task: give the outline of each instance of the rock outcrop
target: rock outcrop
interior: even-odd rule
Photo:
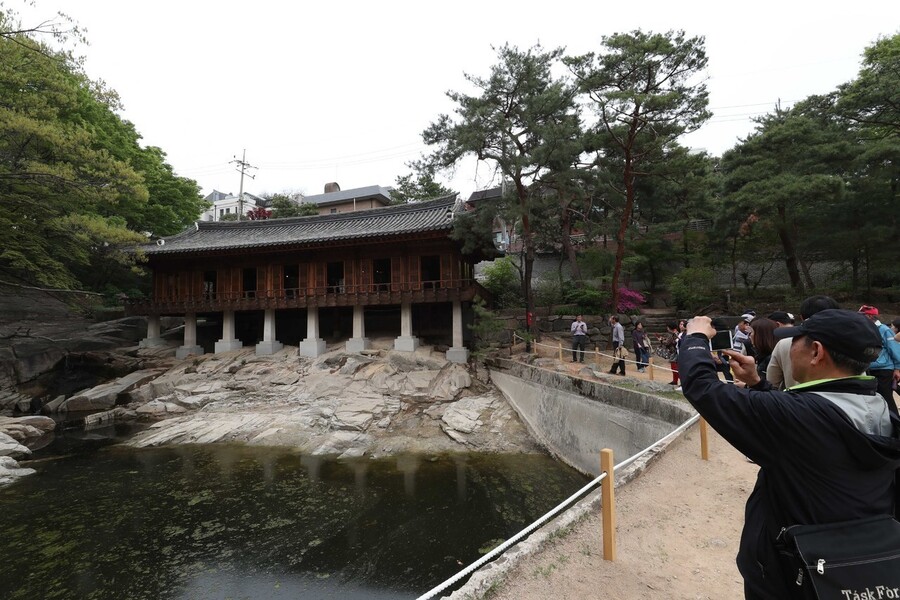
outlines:
[[[249,350],[191,358],[124,394],[131,401],[115,410],[120,414],[99,413],[112,420],[124,417],[124,411],[133,411],[133,417],[156,422],[127,443],[139,447],[186,443],[236,442],[294,447],[304,452],[344,456],[383,455],[407,452],[502,451],[538,450],[535,444],[504,399],[495,390],[472,377],[465,366],[447,362],[442,355],[424,347],[412,354],[382,350],[360,355],[333,351],[314,360],[299,357],[294,348],[287,348],[271,356],[257,357]],[[83,393],[83,397],[95,397],[115,388],[117,382]]]

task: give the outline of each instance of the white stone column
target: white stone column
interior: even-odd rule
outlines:
[[[165,341],[161,337],[160,319],[159,315],[149,315],[147,318],[147,337],[139,342],[139,347],[144,348],[165,345]]]
[[[416,350],[420,343],[419,339],[413,336],[412,331],[412,316],[411,303],[404,301],[401,305],[401,335],[395,339],[394,345],[394,349],[399,351],[412,352]]]
[[[176,358],[183,359],[191,355],[201,355],[204,353],[202,348],[197,343],[197,322],[195,313],[187,313],[184,318],[184,336],[183,345],[176,350]]]
[[[275,309],[265,309],[264,316],[263,339],[256,347],[255,352],[256,356],[271,355],[283,348],[283,344],[276,340]]]
[[[216,342],[214,352],[219,353],[240,349],[242,346],[242,341],[235,339],[235,314],[233,310],[226,310],[223,312],[222,331],[222,338]]]
[[[461,300],[454,300],[452,304],[452,347],[447,350],[446,355],[447,360],[454,363],[467,363],[469,355],[468,349],[463,346],[463,326]]]
[[[300,344],[298,350],[298,355],[312,358],[316,358],[326,351],[326,342],[320,337],[319,332],[318,307],[312,306],[307,307],[307,336]]]
[[[369,348],[370,344],[369,339],[365,337],[364,306],[360,305],[353,307],[353,337],[348,340],[345,348],[347,352],[360,352]]]

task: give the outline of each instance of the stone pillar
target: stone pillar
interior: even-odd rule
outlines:
[[[463,344],[463,326],[461,301],[455,299],[452,304],[452,347],[447,350],[446,355],[447,360],[454,363],[460,363],[464,364],[468,362],[469,353]]]
[[[420,344],[420,340],[412,335],[412,318],[411,303],[404,301],[401,305],[401,335],[395,339],[394,346],[395,350],[407,352],[414,352]]]
[[[370,341],[365,336],[364,310],[364,306],[360,305],[353,307],[353,337],[347,341],[345,348],[347,352],[360,352],[370,347]]]
[[[326,352],[326,343],[319,335],[318,307],[312,306],[307,307],[307,337],[299,343],[298,355],[306,357],[315,358]]]
[[[191,355],[202,355],[204,352],[201,346],[197,345],[197,325],[195,313],[187,313],[184,318],[184,338],[183,345],[176,350],[176,358],[183,359]]]
[[[223,312],[222,333],[222,338],[216,342],[214,350],[217,353],[225,352],[235,350],[242,348],[242,341],[235,339],[235,315],[233,310],[226,310]]]
[[[160,319],[159,315],[151,315],[147,317],[147,337],[139,342],[139,347],[144,348],[165,345],[165,340],[162,339],[160,333]]]
[[[271,355],[283,348],[283,344],[276,340],[275,313],[275,309],[266,309],[264,313],[264,322],[263,339],[256,347],[255,352],[256,356]]]

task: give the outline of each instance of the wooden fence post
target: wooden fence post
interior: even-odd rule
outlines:
[[[599,347],[595,345],[595,363],[599,370],[600,364],[600,356]]]
[[[563,362],[563,350],[562,343],[560,342],[558,343],[559,347],[559,361],[562,362]]]
[[[613,562],[616,558],[616,531],[615,500],[614,495],[615,481],[613,451],[607,448],[601,450],[601,472],[608,473],[601,483],[602,520],[603,538],[603,559]]]
[[[649,377],[649,381],[654,381],[654,371],[653,358],[651,355],[648,359]]]
[[[709,461],[708,433],[708,425],[705,419],[701,416],[700,421],[700,430],[701,452],[701,456],[702,460]]]

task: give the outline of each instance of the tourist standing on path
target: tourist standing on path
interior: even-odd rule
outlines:
[[[795,525],[827,524],[894,513],[899,498],[895,480],[900,463],[900,418],[891,414],[877,392],[875,380],[862,374],[881,349],[881,337],[875,325],[856,312],[832,309],[819,312],[798,326],[776,329],[777,337],[793,336],[790,353],[793,375],[801,384],[788,391],[776,391],[758,375],[754,359],[730,350],[731,366],[735,377],[749,386],[745,389],[720,381],[709,351],[709,342],[715,331],[708,317],[695,317],[690,323],[679,359],[684,396],[721,436],[761,467],[755,487],[748,499],[737,562],[743,578],[746,599],[790,599],[805,596],[795,582],[798,573],[783,566],[775,542],[781,529]]]
[[[620,368],[620,375],[625,376],[625,363],[623,355],[625,338],[624,332],[624,328],[619,321],[618,317],[614,315],[609,318],[609,323],[612,328],[613,353],[614,357],[612,367],[609,373],[614,375]]]
[[[882,341],[882,349],[876,360],[872,362],[866,372],[878,381],[877,391],[885,398],[889,408],[894,414],[898,414],[898,408],[893,395],[894,384],[900,380],[900,344],[895,340],[893,331],[878,319],[879,312],[878,308],[868,305],[863,305],[858,312],[866,316],[877,328]]]
[[[766,378],[774,389],[783,389],[792,387],[798,383],[793,377],[789,355],[791,346],[791,338],[778,339],[769,362],[766,372]],[[807,298],[800,304],[800,317],[804,320],[823,310],[840,308],[838,304],[832,297],[821,295],[816,295]]]
[[[678,385],[679,379],[677,359],[678,351],[678,325],[676,321],[667,323],[667,332],[664,336],[656,338],[659,343],[657,353],[663,358],[669,362],[673,377],[670,385]]]
[[[632,331],[633,348],[635,353],[637,364],[637,371],[643,373],[648,365],[651,348],[649,337],[644,330],[642,322],[638,321]]]
[[[571,332],[573,337],[572,342],[572,362],[584,362],[584,356],[585,346],[588,339],[587,330],[587,325],[583,320],[583,315],[578,314],[571,326]]]

